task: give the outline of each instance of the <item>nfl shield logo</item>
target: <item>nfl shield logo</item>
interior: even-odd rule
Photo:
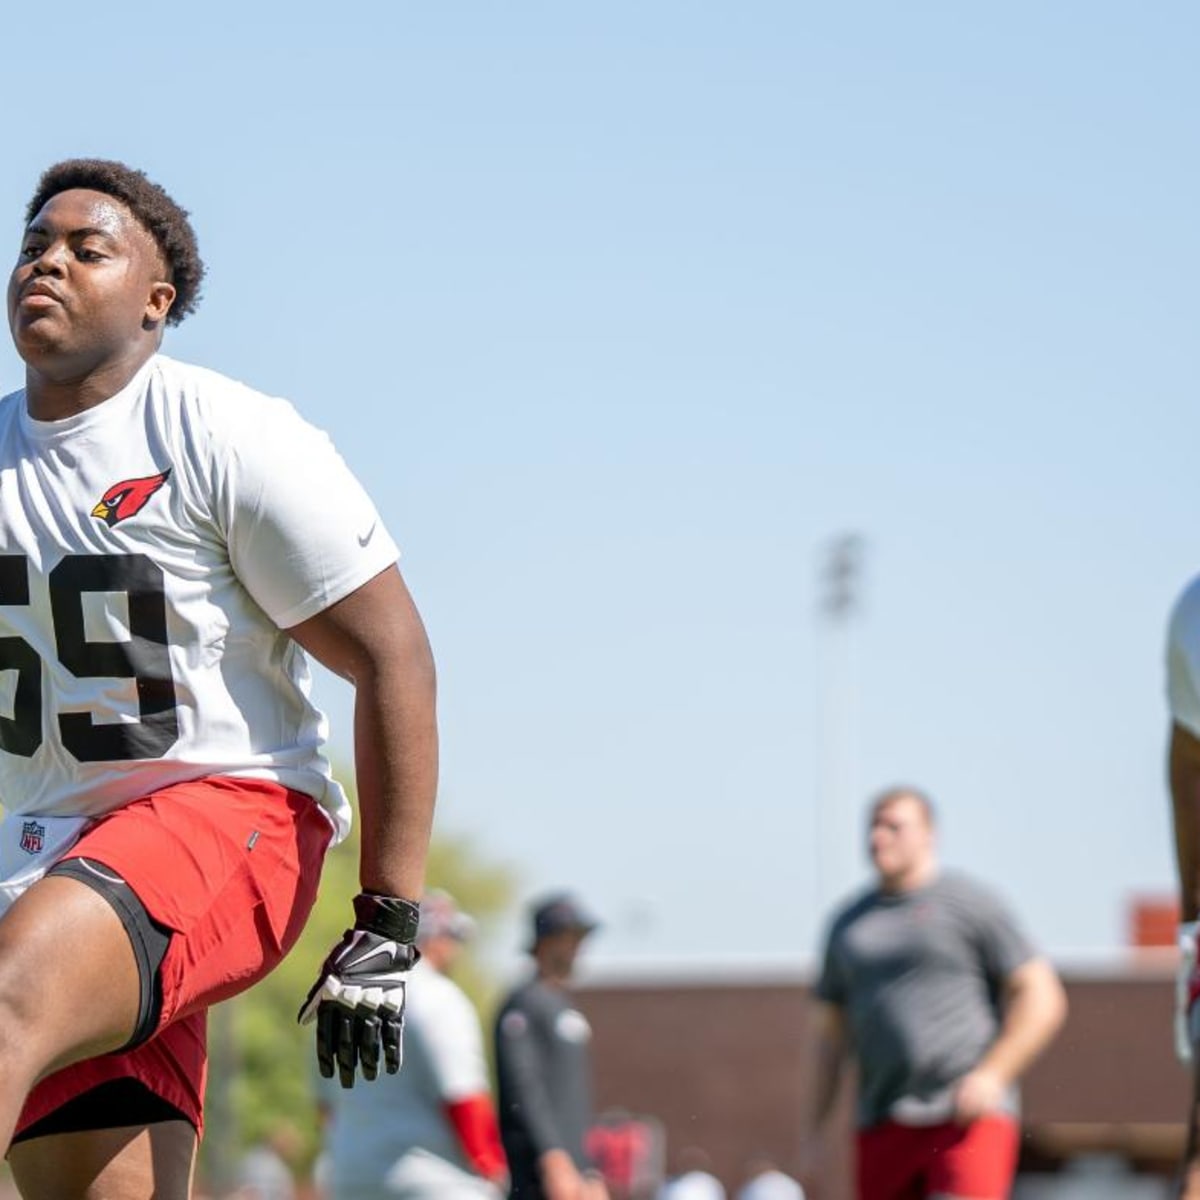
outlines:
[[[36,854],[41,852],[44,846],[45,826],[34,819],[23,823],[20,844],[20,848],[30,854]]]

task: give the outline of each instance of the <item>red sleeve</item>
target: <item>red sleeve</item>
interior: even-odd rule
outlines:
[[[476,1172],[488,1179],[499,1180],[507,1177],[507,1165],[500,1139],[496,1115],[489,1096],[485,1092],[445,1104],[445,1109],[448,1117],[454,1127],[468,1159]]]

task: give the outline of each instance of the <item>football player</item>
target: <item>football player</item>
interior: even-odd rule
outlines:
[[[270,972],[294,943],[313,904],[325,849],[348,831],[349,806],[322,753],[326,721],[309,697],[308,654],[354,684],[356,770],[362,829],[361,887],[351,928],[326,960],[300,1015],[315,1021],[321,1070],[346,1082],[400,1066],[404,990],[417,924],[436,782],[434,668],[423,626],[396,565],[397,549],[374,506],[326,437],[284,401],[159,353],[164,331],[195,309],[204,272],[187,213],[143,173],[109,160],[69,160],[49,168],[33,191],[7,297],[11,336],[26,367],[26,387],[0,400],[0,789],[6,812],[0,833],[0,1136],[24,1197],[187,1197],[202,1115],[206,1009]]]

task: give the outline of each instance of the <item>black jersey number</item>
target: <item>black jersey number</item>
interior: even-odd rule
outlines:
[[[168,649],[165,595],[161,568],[145,555],[127,555],[73,555],[65,557],[48,575],[51,609],[59,659],[76,677],[134,679],[139,703],[139,722],[97,724],[88,712],[59,713],[58,720],[62,743],[76,759],[87,762],[159,758],[178,738],[177,702]],[[35,650],[20,637],[0,637],[0,669],[17,671],[12,717],[0,715],[0,749],[25,757],[33,756],[43,740],[41,662]],[[127,597],[130,641],[89,641],[85,634],[84,595],[89,593],[121,593]],[[0,556],[0,605],[29,604],[28,564],[24,555]]]

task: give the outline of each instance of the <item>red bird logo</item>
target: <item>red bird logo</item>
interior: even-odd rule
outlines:
[[[160,474],[125,480],[110,486],[90,514],[106,522],[110,527],[140,511],[152,495],[160,489],[171,473],[170,468]]]

